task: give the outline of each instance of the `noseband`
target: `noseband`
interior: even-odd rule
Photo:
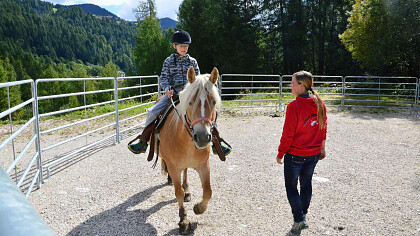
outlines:
[[[210,118],[204,117],[200,117],[196,119],[192,122],[191,121],[188,117],[186,113],[185,115],[185,119],[188,125],[191,132],[193,132],[193,126],[197,123],[201,121],[204,121],[209,123],[211,127],[211,129],[214,125],[214,121],[216,120],[217,114],[216,112],[216,114],[213,119],[213,120],[208,119]]]

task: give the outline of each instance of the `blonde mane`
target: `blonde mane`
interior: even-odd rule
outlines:
[[[205,74],[203,75],[196,76],[196,80],[192,83],[188,83],[184,89],[179,96],[180,102],[177,107],[178,112],[181,116],[182,122],[186,123],[185,122],[185,114],[188,107],[191,103],[193,110],[197,109],[197,105],[198,106],[201,99],[196,99],[193,101],[193,97],[197,95],[197,98],[202,98],[207,102],[209,96],[216,102],[215,107],[220,108],[221,101],[218,90],[214,84],[209,80],[210,74]],[[170,119],[170,126],[173,125],[177,126],[180,119],[176,112],[173,112],[172,116]]]

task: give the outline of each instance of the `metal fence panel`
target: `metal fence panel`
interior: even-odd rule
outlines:
[[[98,115],[88,119],[88,108],[92,109],[114,103],[114,99],[93,104],[89,104],[88,96],[90,98],[98,94],[108,94],[114,91],[113,83],[106,83],[106,81],[115,81],[113,77],[107,78],[67,78],[45,79],[39,79],[35,81],[35,92],[36,107],[38,114],[37,118],[38,130],[36,130],[40,137],[39,163],[40,177],[44,183],[48,181],[51,172],[49,168],[65,160],[70,156],[86,149],[86,146],[91,146],[98,143],[115,136],[115,134],[107,136],[106,138],[100,137],[99,140],[91,140],[97,137],[92,137],[92,133],[104,130],[109,127],[115,126],[115,122],[95,129],[92,128],[95,120],[103,117]],[[62,116],[74,111],[79,111],[84,114],[84,119],[77,122],[63,125],[61,122],[55,122],[54,117],[58,115]],[[48,87],[60,87],[64,88],[71,85],[77,90],[70,93],[48,94],[41,94],[40,89],[41,86]],[[49,135],[64,134],[68,137],[61,139],[55,139],[52,145],[45,147],[44,146]],[[109,88],[93,91],[88,91],[89,84],[100,83]],[[82,144],[74,144],[72,142],[85,136],[85,142]],[[50,119],[47,125],[40,127],[40,119]],[[63,104],[63,106],[57,108],[56,104]],[[106,115],[111,115],[115,112],[111,112]],[[44,176],[44,168],[46,171],[46,176]],[[105,100],[107,96],[110,97],[109,95],[104,95]],[[81,124],[86,125],[81,128]],[[55,153],[51,153],[54,149]],[[41,111],[40,107],[44,108]],[[64,138],[64,135],[59,136]]]
[[[223,74],[220,79],[219,90],[222,101],[222,109],[239,108],[247,108],[270,107],[279,108],[279,98],[280,83],[281,79],[280,75],[269,75],[247,74]]]
[[[0,89],[7,89],[7,97],[2,99],[7,99],[8,109],[1,112],[0,118],[8,116],[9,125],[10,129],[8,133],[4,138],[0,145],[0,150],[1,154],[0,162],[2,166],[6,166],[6,172],[13,180],[18,187],[21,187],[22,191],[29,195],[35,184],[40,187],[41,183],[41,179],[37,171],[39,168],[39,136],[35,131],[37,130],[36,117],[36,102],[34,96],[34,82],[31,80],[22,80],[24,81],[19,81],[4,83],[0,84]],[[29,99],[18,104],[11,104],[11,96],[10,91],[12,87],[22,90],[22,86],[30,86],[31,95]],[[32,112],[24,124],[21,125],[12,123],[12,116],[14,113],[25,109],[30,112]],[[15,126],[19,126],[17,130]],[[24,183],[24,181],[30,181],[28,182]]]
[[[116,114],[116,121],[119,125],[119,139],[123,139],[122,134],[126,132],[140,127],[144,125],[144,121],[142,122],[134,122],[140,117],[145,117],[146,113],[146,109],[154,104],[154,100],[161,95],[160,81],[159,76],[155,75],[156,76],[140,76],[122,77],[118,77],[116,81],[116,92],[119,93],[118,98],[118,104],[121,104],[121,101],[136,101],[140,102],[140,105],[135,105],[129,106],[123,109],[115,108],[119,111]],[[123,95],[118,91],[139,91],[133,96]],[[135,84],[135,86],[123,86],[124,82],[129,83],[132,85]],[[134,115],[129,113],[138,110],[140,109],[140,112],[134,112]],[[120,119],[120,113],[123,119]]]
[[[41,175],[46,168],[46,177],[42,176],[43,182],[48,181],[51,174],[51,167],[58,166],[61,162],[68,161],[78,153],[85,152],[92,149],[97,145],[107,140],[111,140],[114,144],[119,142],[122,138],[121,133],[134,128],[132,127],[122,131],[120,126],[125,122],[145,114],[145,108],[152,103],[146,103],[136,104],[146,99],[150,99],[153,95],[159,93],[158,84],[158,76],[135,76],[133,77],[103,78],[49,79],[41,79],[36,81],[35,88],[39,87],[41,83],[48,83],[47,87],[52,86],[56,83],[79,83],[78,88],[84,91],[73,91],[70,93],[49,95],[48,93],[41,96],[38,91],[36,98],[38,102],[43,101],[74,98],[80,101],[83,95],[83,104],[74,107],[65,106],[67,107],[40,112],[39,118],[44,118],[53,116],[62,115],[77,111],[84,113],[84,117],[77,121],[69,124],[53,124],[56,122],[49,122],[48,128],[42,126],[38,132],[42,136],[60,133],[64,133],[71,137],[61,140],[57,140],[48,147],[42,147]],[[104,83],[106,88],[103,87],[99,90],[88,91],[90,87],[86,84],[99,81],[110,81],[110,83]],[[125,114],[121,115],[123,113],[129,113],[130,109],[137,114],[127,118]],[[104,94],[102,100],[94,99],[92,97],[98,94]],[[55,150],[60,147],[59,155],[56,151],[46,157],[46,151],[50,152]],[[95,122],[99,120],[106,120],[105,125],[94,125],[103,122]],[[102,109],[107,112],[95,112],[96,109]],[[144,82],[147,78],[149,82]],[[142,123],[138,122],[137,126]],[[82,138],[85,138],[84,143]]]
[[[346,108],[355,107],[382,108],[387,108],[408,109],[417,113],[419,109],[418,105],[420,89],[419,79],[412,77],[349,76],[345,77],[341,76],[329,76],[313,75],[314,79],[314,89],[328,107],[337,107],[342,110]],[[266,99],[267,96],[278,97],[278,108],[282,110],[291,101],[295,99],[291,92],[290,86],[292,75],[284,75],[280,76],[274,75],[231,74],[230,74],[224,74],[220,81],[219,88],[222,98],[222,109],[237,108],[244,108],[267,107],[274,106],[275,99]],[[274,78],[278,79],[278,85],[274,86]],[[270,78],[265,81],[254,78]],[[278,89],[278,94],[269,92]],[[232,104],[241,104],[236,106]]]
[[[343,87],[343,76],[327,76],[313,75],[314,81],[313,88],[319,95],[324,102],[326,106],[333,107],[341,107],[343,103],[343,96],[344,92]],[[280,93],[281,103],[283,108],[291,101],[295,99],[295,96],[291,94],[291,89],[290,84],[292,79],[292,75],[282,75],[282,89]]]
[[[414,77],[391,77],[369,76],[346,76],[344,79],[344,95],[343,99],[344,101],[343,108],[354,107],[383,108],[404,109],[408,109],[412,111],[415,111],[417,104],[418,79]]]

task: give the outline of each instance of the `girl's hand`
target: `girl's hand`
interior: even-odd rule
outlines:
[[[321,153],[320,160],[323,160],[325,158],[326,154],[325,149],[320,151],[322,152]]]
[[[321,150],[321,155],[319,160],[323,160],[324,159],[326,155],[325,146],[325,139],[322,143]]]
[[[283,164],[283,160],[281,158],[277,157],[276,156],[277,163],[281,165]]]

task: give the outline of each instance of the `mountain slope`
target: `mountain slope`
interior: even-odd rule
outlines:
[[[178,22],[170,18],[166,17],[165,18],[161,18],[160,20],[161,24],[161,29],[162,27],[165,31],[166,30],[172,27],[173,28],[175,29],[176,25]]]
[[[129,70],[134,68],[134,60],[132,55],[132,51],[134,46],[134,36],[137,32],[137,26],[133,23],[126,21],[118,21],[113,18],[103,17],[98,17],[85,13],[81,7],[63,7],[44,2],[39,2],[32,0],[0,0],[0,58],[21,58],[28,53],[35,61],[37,57],[42,57],[45,62],[63,63],[79,60],[85,64],[89,63],[95,65],[105,65],[111,61],[124,70]],[[32,79],[36,77],[31,75]]]
[[[97,16],[107,17],[111,18],[120,19],[119,17],[107,10],[96,5],[92,4],[75,4],[77,5],[72,5],[62,6],[67,8],[72,7],[78,7],[82,8],[85,13],[90,13]]]

